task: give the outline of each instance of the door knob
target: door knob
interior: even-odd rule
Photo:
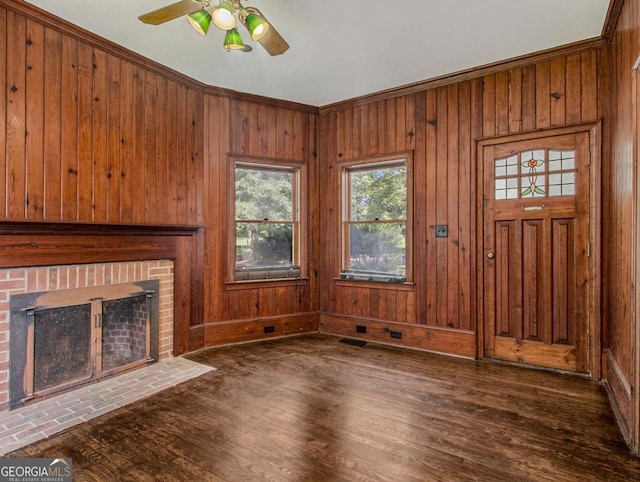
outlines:
[[[487,252],[487,258],[490,259],[494,259],[495,256],[493,252],[489,252],[488,254]]]

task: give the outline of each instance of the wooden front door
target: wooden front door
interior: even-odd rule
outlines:
[[[505,360],[584,373],[589,373],[589,259],[590,254],[589,231],[589,133],[582,132],[482,146],[484,208],[483,216],[484,294],[484,356]]]

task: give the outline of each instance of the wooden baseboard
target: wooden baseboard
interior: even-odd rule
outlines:
[[[625,441],[630,444],[632,437],[633,405],[633,396],[631,391],[631,387],[624,375],[621,368],[611,352],[607,349],[604,354],[605,362],[605,384],[611,405],[614,412]]]
[[[235,320],[203,324],[204,333],[204,347],[225,345],[300,334],[317,332],[319,328],[319,313],[308,313],[285,316],[272,317],[255,320]]]
[[[421,349],[448,354],[476,358],[476,337],[475,332],[432,327],[422,325],[408,324],[331,314],[320,314],[320,332],[385,343],[412,348]],[[358,326],[366,328],[366,333],[358,330]]]

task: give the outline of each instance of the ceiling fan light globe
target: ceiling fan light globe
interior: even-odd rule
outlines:
[[[244,50],[245,46],[237,29],[233,28],[228,30],[227,31],[224,41],[224,48],[228,50]]]
[[[188,21],[195,31],[202,36],[206,36],[211,22],[212,18],[208,12],[204,10],[200,10],[191,14],[187,17]]]
[[[228,3],[223,1],[218,6],[213,9],[212,15],[212,19],[215,25],[219,28],[223,30],[228,30],[234,28],[236,25],[236,19],[234,15],[234,10],[232,6]]]
[[[267,33],[269,29],[269,24],[263,19],[252,13],[250,13],[246,16],[245,20],[247,28],[248,29],[253,40],[257,41],[263,38]]]

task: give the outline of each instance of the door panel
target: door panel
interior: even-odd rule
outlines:
[[[485,356],[547,367],[587,373],[589,369],[588,342],[588,256],[589,212],[588,133],[580,133],[486,146],[483,148],[484,186],[484,282]]]

